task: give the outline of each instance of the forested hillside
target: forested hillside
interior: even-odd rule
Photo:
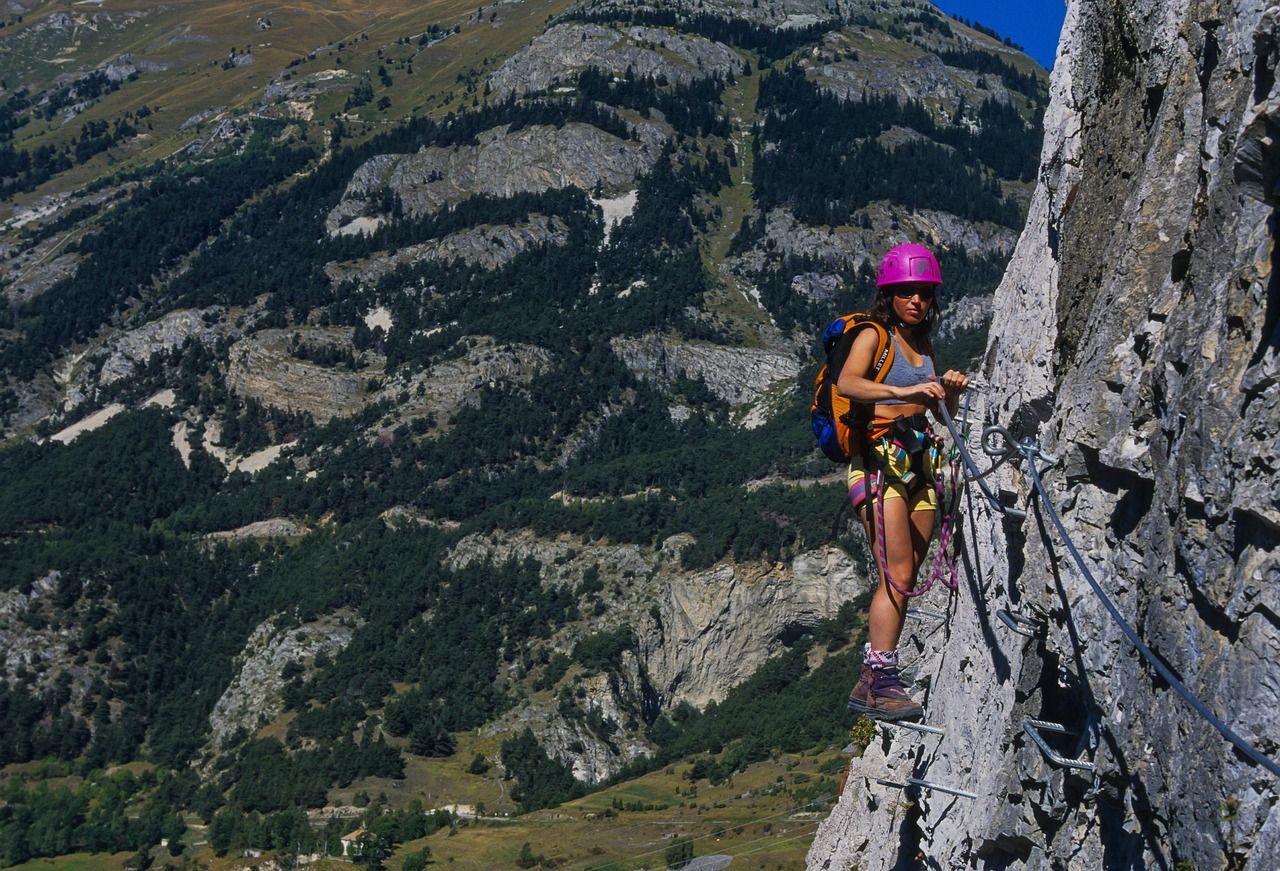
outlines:
[[[852,720],[842,706],[855,669],[867,556],[843,516],[841,477],[813,451],[805,412],[821,325],[868,302],[878,253],[907,238],[936,246],[945,270],[942,364],[966,366],[982,346],[989,304],[1023,220],[1039,152],[1046,74],[984,27],[948,18],[923,0],[497,5],[374,3],[353,11],[222,3],[22,3],[9,3],[0,66],[0,482],[0,865],[71,853],[96,853],[104,867],[211,861],[247,849],[342,854],[341,836],[364,825],[363,860],[418,869],[432,857],[469,866],[634,867],[642,848],[607,835],[625,812],[648,843],[706,852],[706,838],[788,837],[734,867],[790,867],[808,843],[805,816],[763,830],[768,814],[823,809]],[[596,826],[597,835],[547,835],[536,811],[568,802],[559,818]],[[700,823],[710,804],[738,825]]]

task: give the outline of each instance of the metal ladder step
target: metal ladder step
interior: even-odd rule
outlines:
[[[876,722],[880,725],[906,729],[919,732],[941,736],[945,736],[945,730],[940,728],[921,723],[903,720],[897,721],[881,720]]]
[[[971,799],[978,799],[977,795],[971,792],[961,790],[913,777],[907,779],[906,784],[884,779],[877,779],[877,783],[894,788],[905,789],[912,787],[916,787],[959,797]]]
[[[924,608],[911,608],[906,611],[906,619],[944,621],[948,618],[946,614],[935,610]]]
[[[1024,722],[1024,730],[1030,737],[1049,761],[1060,766],[1090,772],[1096,771],[1096,765],[1082,758],[1074,759],[1063,756],[1051,748],[1040,732],[1046,731],[1067,735],[1078,735],[1079,733],[1055,722],[1026,718]]]
[[[1044,622],[1011,611],[1007,609],[997,609],[997,616],[1006,627],[1016,634],[1031,638],[1038,637],[1045,628]]]

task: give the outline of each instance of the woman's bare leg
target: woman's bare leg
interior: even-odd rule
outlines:
[[[886,651],[896,649],[905,618],[906,598],[884,581],[885,567],[878,538],[879,529],[873,515],[867,523],[868,538],[880,575],[880,581],[873,594],[869,610],[868,639],[873,650]],[[913,589],[918,566],[913,539],[916,533],[907,511],[907,503],[901,499],[885,499],[883,503],[885,540],[889,574],[897,585],[909,590]],[[880,510],[879,501],[871,510]]]
[[[920,509],[907,516],[906,501],[899,499],[886,499],[884,503],[886,546],[890,574],[896,584],[913,591],[919,570],[924,561],[933,533],[935,514],[933,509]],[[881,579],[873,595],[869,610],[869,642],[874,650],[896,650],[905,620],[906,598],[884,581],[884,569],[875,525],[863,511],[863,521]]]

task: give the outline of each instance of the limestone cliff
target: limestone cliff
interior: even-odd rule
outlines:
[[[1200,698],[1242,736],[1275,760],[1280,749],[1275,713],[1280,696],[1280,502],[1280,328],[1280,281],[1276,274],[1280,101],[1275,72],[1280,46],[1280,7],[1255,0],[1234,3],[1072,0],[1053,78],[1040,178],[1027,225],[997,296],[986,360],[986,414],[1060,458],[1045,484],[1092,570],[1140,635]],[[946,623],[928,631],[915,623],[905,642],[929,722],[947,731],[942,738],[886,728],[852,767],[847,789],[808,854],[811,868],[938,867],[1274,869],[1280,859],[1278,780],[1238,753],[1138,657],[1070,561],[1041,511],[1024,519],[995,516],[973,502],[964,552],[965,577]],[[1063,755],[1082,755],[1097,766],[1096,775],[1052,765],[1023,731],[1027,717],[1062,722],[1079,736],[1050,736]],[[1014,635],[995,617],[1001,608],[1044,621],[1040,637]],[[1031,508],[1026,470],[1015,468],[999,479],[1007,497]],[[971,792],[977,799],[893,787],[911,776]]]
[[[632,125],[637,141],[625,141],[595,127],[572,121],[559,129],[536,124],[513,132],[502,126],[481,134],[477,146],[429,147],[413,154],[386,154],[373,157],[356,171],[341,201],[327,216],[326,227],[331,235],[337,235],[354,220],[369,216],[377,207],[378,193],[385,188],[395,191],[411,215],[419,216],[479,194],[507,197],[520,192],[537,192],[574,185],[588,191],[599,185],[610,188],[628,185],[638,176],[649,170],[657,159],[666,136],[664,129],[651,121]]]
[[[627,654],[619,671],[587,678],[579,706],[584,714],[595,711],[620,726],[615,735],[595,735],[578,718],[565,716],[551,696],[536,695],[486,729],[497,734],[530,726],[548,752],[572,766],[575,776],[593,783],[609,777],[630,761],[653,750],[644,733],[644,723],[684,701],[700,708],[720,700],[773,656],[866,589],[863,569],[839,548],[820,549],[798,555],[788,564],[736,563],[726,560],[705,571],[685,571],[679,561],[679,551],[693,540],[687,535],[674,536],[657,549],[634,545],[586,542],[566,535],[551,541],[525,531],[467,536],[455,546],[447,563],[451,568],[478,562],[533,558],[539,562],[544,586],[576,585],[585,574],[596,570],[604,588],[600,595],[607,608],[556,635],[552,642],[567,655],[583,636],[628,625],[635,633],[636,650]]]
[[[308,677],[313,673],[317,656],[331,657],[341,652],[350,642],[357,619],[350,612],[342,611],[305,624],[290,626],[284,620],[268,619],[254,630],[237,662],[235,675],[215,705],[209,717],[211,743],[216,747],[239,729],[251,731],[269,722],[283,711],[281,692],[286,683],[285,668],[292,664],[298,668],[298,675]]]
[[[617,337],[610,342],[614,352],[632,372],[644,379],[666,384],[683,377],[703,380],[711,392],[719,398],[732,404],[748,402],[762,395],[774,384],[795,378],[800,367],[794,355],[772,350],[760,350],[714,345],[706,342],[684,341],[667,336],[648,335],[639,337]]]
[[[592,67],[620,77],[628,73],[638,76],[662,77],[668,81],[682,83],[717,73],[722,75],[739,72],[743,62],[730,47],[704,38],[648,27],[635,26],[617,29],[593,24],[563,24],[551,28],[533,40],[531,44],[504,63],[490,78],[490,83],[498,97],[549,90],[555,83],[571,78],[584,68]]]

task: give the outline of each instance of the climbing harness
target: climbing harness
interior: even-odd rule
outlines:
[[[1142,640],[1095,578],[1066,530],[1043,485],[1037,462],[1046,462],[1046,470],[1057,463],[1057,459],[1045,453],[1033,439],[1018,441],[1003,427],[987,426],[983,434],[984,453],[999,458],[997,465],[1017,456],[1025,459],[1027,475],[1048,516],[1080,572],[1117,626],[1143,657],[1170,686],[1205,720],[1245,756],[1274,775],[1280,778],[1280,764],[1261,753],[1219,718],[1181,682]],[[940,405],[943,420],[951,434],[971,475],[968,479],[977,482],[994,510],[1007,516],[1018,518],[1026,517],[1026,512],[1003,505],[982,480],[991,470],[984,473],[979,472],[944,405]],[[1030,720],[1023,727],[1051,761],[1067,764],[1049,750],[1038,730],[1061,725]],[[1011,615],[1005,624],[1015,631],[1013,624],[1031,622],[1026,617],[1021,621]],[[1072,767],[1083,767],[1080,760],[1075,760]]]

